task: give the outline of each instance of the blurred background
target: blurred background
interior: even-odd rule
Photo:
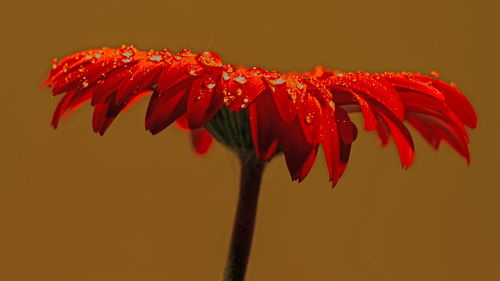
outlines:
[[[146,132],[143,125],[147,100],[141,101],[114,122],[103,138],[91,132],[91,106],[84,106],[56,131],[48,126],[59,97],[51,98],[49,89],[39,89],[51,66],[50,61],[87,48],[118,47],[123,43],[132,44],[143,50],[168,48],[175,52],[188,47],[195,53],[207,49],[218,53],[226,63],[287,71],[311,71],[316,64],[339,70],[439,72],[443,81],[457,83],[459,88],[471,101],[478,113],[479,127],[471,133],[472,163],[470,167],[446,143],[437,153],[414,132],[417,158],[408,171],[401,169],[395,145],[381,149],[374,134],[362,132],[353,147],[349,167],[335,189],[331,190],[325,161],[321,151],[310,174],[302,184],[291,182],[283,157],[278,157],[271,162],[264,176],[254,242],[246,280],[353,280],[499,280],[500,248],[500,186],[497,181],[500,136],[499,97],[497,82],[499,75],[499,3],[493,0],[463,1],[230,1],[10,1],[3,3],[0,25],[2,35],[0,173],[0,280],[18,281],[149,280],[220,280],[228,248],[237,196],[239,171],[237,159],[218,143],[206,157],[197,157],[192,151],[188,136],[172,126],[155,137]]]

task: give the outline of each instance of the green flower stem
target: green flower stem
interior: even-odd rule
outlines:
[[[259,193],[262,176],[265,166],[265,162],[260,161],[255,157],[255,153],[248,153],[246,154],[240,154],[241,163],[240,188],[239,198],[234,223],[232,237],[224,274],[223,281],[243,281],[245,276],[246,269],[250,252],[255,223]]]

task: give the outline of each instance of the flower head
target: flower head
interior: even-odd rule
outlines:
[[[264,70],[256,67],[248,68],[225,65],[217,54],[208,51],[196,54],[186,49],[174,55],[169,50],[142,52],[131,46],[123,46],[118,49],[105,48],[80,52],[65,58],[54,65],[46,82],[52,89],[53,95],[65,93],[54,112],[52,124],[55,129],[61,117],[65,117],[88,100],[95,107],[92,120],[94,131],[102,135],[117,116],[142,97],[151,94],[144,126],[153,134],[157,134],[175,121],[182,128],[191,130],[196,151],[203,153],[209,149],[213,137],[238,151],[251,149],[260,160],[269,160],[282,150],[292,179],[302,181],[313,165],[319,146],[323,146],[332,184],[336,183],[346,168],[352,143],[357,138],[357,128],[348,115],[352,112],[362,112],[365,131],[375,131],[384,146],[392,135],[398,150],[402,166],[407,169],[413,161],[414,147],[411,135],[403,121],[408,122],[436,149],[443,139],[470,162],[469,137],[465,127],[475,128],[477,123],[476,113],[469,102],[455,87],[437,79],[437,72],[431,77],[415,73],[390,73],[372,74],[364,72],[344,73],[318,67],[310,73],[284,73]]]

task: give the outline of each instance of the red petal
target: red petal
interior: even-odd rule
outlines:
[[[130,70],[133,74],[130,78],[125,80],[125,83],[121,84],[120,88],[117,94],[117,100],[119,103],[123,103],[132,96],[145,90],[150,89],[153,85],[157,83],[159,75],[163,69],[164,65],[160,63],[151,63],[142,61],[137,64]]]
[[[214,89],[212,88],[210,89],[203,85],[203,81],[200,79],[194,81],[189,92],[187,106],[187,114],[186,114],[190,128],[194,129],[202,127],[207,121],[205,117],[208,109],[211,103],[212,98],[214,94]]]
[[[385,122],[381,117],[377,117],[378,121],[377,128],[376,126],[376,131],[382,146],[387,146],[389,142],[390,137],[389,130],[386,123]]]
[[[276,104],[281,117],[288,125],[293,122],[297,114],[298,109],[297,102],[297,93],[293,93],[294,90],[289,87],[285,83],[273,85],[274,90],[273,97]],[[274,78],[273,82],[280,79],[286,80],[286,77],[280,77],[278,78]]]
[[[330,179],[332,182],[332,187],[334,187],[345,170],[349,159],[351,145],[350,143],[346,144],[339,135],[338,124],[337,118],[338,119],[340,118],[335,116],[338,115],[343,119],[342,117],[346,112],[335,113],[338,111],[342,111],[340,108],[336,108],[335,112],[333,110],[329,111],[328,115],[330,120],[327,124],[329,129],[326,130],[326,137],[323,146],[325,157],[329,171]]]
[[[446,100],[446,104],[456,113],[462,122],[466,125],[471,128],[476,128],[477,124],[477,117],[475,112],[471,104],[467,98],[463,94],[453,87],[439,80],[424,76],[418,76],[418,79],[429,82],[438,90],[444,95]]]
[[[362,97],[354,92],[355,91],[350,91],[350,92],[357,100],[360,106],[363,115],[364,123],[364,129],[367,131],[371,131],[377,127],[377,121],[375,116],[367,100]]]
[[[191,130],[191,134],[192,142],[195,152],[201,155],[206,154],[210,148],[213,142],[213,137],[205,130],[201,128],[197,129]]]
[[[282,142],[283,142],[283,150],[288,169],[293,180],[297,180],[302,181],[308,173],[314,161],[317,150],[317,146],[311,145],[307,140],[301,128],[300,122],[296,119],[293,123],[287,126]]]
[[[189,70],[193,65],[193,59],[188,57],[189,58],[177,56],[175,57],[181,58],[180,60],[172,59],[170,65],[165,67],[161,73],[158,82],[158,89],[163,92],[171,88],[185,80],[193,76],[189,74]]]
[[[152,134],[156,134],[160,132],[185,113],[187,109],[188,91],[194,79],[188,79],[170,89],[166,92],[161,94],[159,91],[155,91],[152,96],[149,103],[146,116],[146,129],[152,132]]]
[[[406,169],[410,167],[413,161],[414,153],[414,146],[413,141],[411,135],[405,126],[392,114],[386,109],[381,106],[376,106],[375,109],[385,121],[393,137],[398,150],[402,166]]]
[[[416,76],[407,73],[395,74],[390,73],[383,76],[386,79],[395,87],[399,90],[400,89],[405,89],[425,94],[435,98],[441,101],[444,101],[444,97],[442,93],[429,85],[412,79]]]
[[[248,111],[253,141],[257,157],[262,160],[270,160],[276,152],[279,146],[285,126],[279,115],[278,111],[273,101],[271,90],[267,90],[261,94],[256,99],[249,107]]]
[[[321,120],[323,119],[322,114],[321,106],[317,99],[311,95],[307,93],[307,97],[303,103],[299,101],[299,112],[298,119],[304,134],[308,143],[315,145],[319,144],[321,140],[320,138],[321,134],[322,124]]]
[[[93,125],[94,132],[98,133],[101,135],[103,135],[112,122],[121,111],[125,105],[120,105],[116,103],[116,92],[110,95],[109,95],[105,102],[97,104],[95,107],[92,121]]]

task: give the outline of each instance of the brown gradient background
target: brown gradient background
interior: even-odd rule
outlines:
[[[439,71],[443,80],[456,82],[478,111],[479,128],[471,132],[472,163],[470,167],[446,144],[436,153],[415,133],[416,160],[408,172],[401,169],[395,147],[380,148],[374,134],[362,132],[354,145],[349,167],[336,188],[330,189],[325,161],[321,151],[309,176],[302,184],[291,183],[283,157],[271,161],[264,176],[254,243],[247,275],[247,281],[282,280],[499,280],[500,246],[498,165],[500,136],[498,111],[499,39],[498,1],[393,1],[296,1],[193,2],[143,1],[11,1],[2,3],[1,131],[0,204],[0,281],[220,280],[229,241],[236,200],[239,169],[236,158],[218,143],[205,158],[192,154],[188,136],[171,127],[154,137],[142,128],[147,101],[141,102],[115,121],[103,138],[92,133],[90,106],[84,106],[56,131],[49,127],[49,120],[59,98],[50,99],[49,90],[38,88],[50,69],[50,61],[83,49],[132,43],[144,50],[169,48],[175,52],[187,47],[196,52],[207,48],[220,54],[224,62],[284,71],[309,71],[317,64],[347,71]]]

